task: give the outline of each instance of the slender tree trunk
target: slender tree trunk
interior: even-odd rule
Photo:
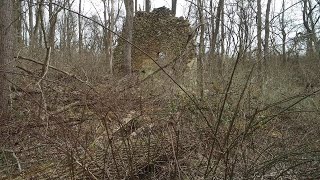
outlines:
[[[308,12],[308,0],[303,0],[303,23],[307,33],[307,52],[306,52],[309,57],[313,55],[314,53],[314,49],[312,41],[312,30],[309,25],[309,16],[310,12]]]
[[[16,42],[19,46],[20,45],[23,43],[22,32],[22,21],[23,17],[22,10],[22,1],[18,0],[15,0],[14,3],[14,19],[16,19],[17,20],[15,24],[16,38]]]
[[[63,12],[63,16],[62,18],[63,20],[61,24],[60,40],[61,48],[63,50],[65,50],[66,46],[66,39],[67,35],[66,34],[67,30],[66,26],[67,16],[67,12],[64,8]]]
[[[172,15],[175,16],[176,14],[176,12],[177,0],[172,0]]]
[[[221,17],[222,12],[224,4],[224,0],[219,0],[218,4],[216,17],[215,22],[215,26],[214,24],[215,29],[213,31],[211,47],[211,53],[212,53],[211,57],[212,57],[211,61],[214,61],[215,57],[215,51],[216,47],[217,39],[219,33]],[[220,69],[222,65],[221,64],[220,60],[218,60],[218,70],[220,75],[221,73],[221,69]],[[210,18],[214,18],[213,16]]]
[[[224,4],[221,8],[221,28],[220,26],[221,30],[221,40],[220,44],[221,42],[220,46],[221,50],[220,59],[220,65],[219,70],[220,68],[220,74],[222,74],[223,70],[223,66],[225,55],[225,49],[224,45],[225,41],[225,29],[224,24],[225,26],[224,21]]]
[[[262,58],[261,60],[262,54],[262,37],[261,33],[262,29],[262,22],[261,18],[262,14],[261,5],[261,0],[257,0],[257,59],[259,62],[258,66],[258,70],[259,72],[257,73],[261,74],[262,72],[261,73],[262,67]]]
[[[285,65],[287,61],[286,50],[286,39],[287,35],[285,29],[285,0],[282,0],[282,7],[281,22],[280,21],[281,26],[282,42],[282,61],[284,65]]]
[[[270,16],[270,12],[271,2],[273,0],[268,0],[267,3],[266,13],[265,26],[265,38],[264,42],[265,40],[264,47],[264,60],[265,64],[268,62],[266,62],[269,58],[269,40],[270,28],[270,24],[269,20]]]
[[[125,3],[126,15],[124,30],[124,35],[127,41],[132,42],[133,28],[133,0],[124,0]],[[124,53],[124,65],[122,75],[124,75],[131,74],[132,68],[132,49],[131,44],[126,42],[125,45],[123,55]]]
[[[104,44],[105,48],[106,62],[107,66],[109,66],[110,59],[109,52],[108,35],[108,29],[106,28],[104,30]],[[108,10],[109,0],[108,1],[107,3],[107,0],[103,0],[104,8],[103,14],[104,20],[104,26],[107,27],[109,27],[108,19],[107,14],[108,14]],[[108,67],[109,69],[111,68],[109,67]]]
[[[315,21],[314,18],[314,7],[311,0],[308,0],[309,8],[308,18],[309,18],[311,33],[311,39],[313,43],[313,52],[318,53],[316,54],[315,55],[315,56],[319,56],[320,46],[319,48],[319,43],[316,32],[316,25],[314,21]],[[317,19],[316,21],[318,21]]]
[[[48,44],[51,49],[52,54],[54,51],[55,44],[56,28],[57,18],[57,14],[58,12],[54,10],[53,5],[53,0],[50,0],[49,3],[49,31],[48,40]]]
[[[67,52],[67,56],[69,60],[72,58],[72,42],[73,34],[74,30],[73,32],[72,21],[72,13],[68,11],[66,15],[66,44]],[[67,5],[67,6],[70,10],[72,8],[72,4],[71,4],[70,0],[68,0]]]
[[[83,1],[79,0],[79,11],[78,20],[79,38],[78,36],[79,40],[78,48],[79,50],[79,56],[81,59],[82,53],[83,38],[82,29],[81,15],[82,9],[82,2]]]
[[[146,7],[146,12],[150,12],[151,8],[151,4],[150,0],[145,0],[145,7],[146,5],[145,9]],[[127,0],[125,0],[125,1],[126,1]]]
[[[197,60],[197,80],[198,92],[200,96],[201,100],[202,100],[204,95],[204,91],[203,72],[203,61],[205,52],[204,43],[204,39],[205,27],[203,11],[203,3],[201,0],[197,0],[198,11],[200,23],[201,24],[200,29],[200,37],[199,52]]]
[[[36,21],[34,27],[32,29],[32,35],[30,37],[30,44],[32,48],[41,47],[42,43],[42,32],[40,27],[41,17],[41,13],[43,13],[43,6],[44,0],[37,0],[38,5],[36,11]]]
[[[134,10],[136,13],[138,10],[138,2],[139,1],[135,0],[134,5],[135,9]]]
[[[107,27],[109,28],[104,30],[104,40],[106,59],[106,63],[110,74],[113,74],[113,52],[112,48],[113,40],[113,36],[112,32],[114,29],[114,6],[114,0],[108,0],[108,5],[106,1],[104,1],[104,21],[105,27]],[[109,18],[107,18],[107,14],[109,14]],[[110,31],[107,29],[110,29],[111,31]]]
[[[42,7],[43,0],[38,0],[37,3],[38,3],[36,15],[36,22],[34,28],[33,27],[32,37],[30,37],[31,42],[31,46],[34,47],[39,46],[35,44],[39,43],[38,42],[40,38],[37,36],[40,36],[41,32],[40,31],[40,15],[42,10],[43,12],[43,5]]]
[[[9,67],[8,62],[13,58],[12,54],[13,42],[13,33],[12,35],[13,29],[11,25],[13,21],[12,14],[13,10],[12,1],[10,0],[0,0],[0,15],[1,13],[0,20],[0,121],[1,121],[5,123],[8,114],[9,106],[9,98],[10,94],[9,85],[7,80],[9,76],[5,73],[9,70]]]
[[[28,9],[29,23],[29,38],[30,42],[29,43],[31,46],[32,48],[34,45],[34,29],[33,31],[34,26],[33,19],[34,15],[33,10],[33,4],[34,4],[33,0],[29,0],[28,3],[28,7],[29,11]]]
[[[109,24],[109,28],[111,31],[110,31],[108,31],[108,37],[107,35],[108,44],[109,46],[107,50],[109,57],[109,68],[110,74],[113,74],[113,47],[112,49],[113,41],[113,33],[111,32],[112,30],[113,32],[115,24],[114,7],[114,0],[110,0],[110,6],[111,8],[109,14],[109,19],[110,23]]]

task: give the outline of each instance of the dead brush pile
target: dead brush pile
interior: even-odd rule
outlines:
[[[177,92],[177,88],[164,77],[152,78],[142,82],[135,75],[118,80],[105,79],[101,78],[94,81],[84,81],[76,76],[51,70],[39,88],[36,84],[38,78],[36,73],[28,74],[21,72],[24,77],[12,82],[13,87],[12,117],[9,124],[1,124],[1,144],[5,144],[0,154],[0,177],[4,179],[192,179],[314,179],[320,178],[319,111],[310,113],[298,111],[295,105],[315,93],[299,95],[280,100],[276,103],[260,107],[246,105],[254,99],[247,95],[250,91],[250,86],[232,86],[229,92],[206,97],[203,101],[198,100]],[[223,100],[227,93],[230,100]],[[286,107],[277,106],[286,102]]]

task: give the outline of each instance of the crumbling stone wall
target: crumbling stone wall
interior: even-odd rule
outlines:
[[[195,52],[192,42],[188,41],[191,32],[189,22],[182,17],[178,18],[171,15],[171,10],[165,7],[161,7],[153,10],[151,13],[143,12],[136,12],[134,19],[133,43],[137,45],[151,56],[157,60],[160,65],[166,65],[175,59],[174,65],[181,67],[186,65],[190,59],[194,56]],[[157,69],[157,66],[145,55],[137,49],[133,48],[132,60],[133,70],[141,72],[152,71]],[[121,64],[123,59],[122,50],[124,42],[120,40],[115,50],[115,65],[116,69],[121,67]]]

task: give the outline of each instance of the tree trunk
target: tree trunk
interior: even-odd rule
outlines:
[[[220,70],[220,74],[222,74],[223,70],[223,66],[225,55],[225,46],[224,48],[225,37],[224,16],[224,5],[222,5],[221,10],[221,28],[220,26],[221,30],[221,40],[220,44],[221,52],[220,56],[219,65],[218,69]]]
[[[314,7],[311,0],[303,0],[303,23],[307,33],[306,35],[307,37],[307,55],[310,57],[314,57],[316,51],[319,55],[319,48],[320,50],[318,39],[316,33],[316,26],[313,17],[314,19],[314,12],[313,14]],[[317,22],[319,19],[316,20],[316,21]]]
[[[107,3],[107,0],[103,0],[104,9],[103,13],[104,21],[104,26],[106,27],[103,32],[104,32],[104,43],[106,59],[106,65],[108,66],[110,65],[109,61],[110,62],[109,50],[108,37],[108,31],[107,27],[109,27],[108,16],[107,18],[108,10],[108,6],[109,0],[108,1]],[[107,68],[110,69],[110,67]]]
[[[81,18],[82,6],[82,2],[83,1],[79,0],[79,8],[78,23],[79,39],[78,50],[79,48],[79,56],[81,59],[82,51],[82,43],[83,39],[82,36],[83,38],[82,31],[82,25]]]
[[[308,4],[308,0],[303,0],[303,23],[307,33],[307,39],[306,37],[307,41],[307,56],[313,55],[314,53],[314,48],[312,42],[312,30],[309,25],[309,19]]]
[[[213,33],[211,43],[211,61],[214,61],[215,57],[215,51],[216,47],[217,39],[219,33],[221,17],[222,12],[224,4],[224,0],[219,0],[217,9],[217,13],[215,18],[215,24],[214,26],[215,28],[212,33]],[[218,69],[220,75],[221,73],[221,63],[219,59],[218,61]],[[214,16],[210,17],[213,18],[214,18]]]
[[[127,41],[132,42],[133,28],[133,0],[124,0],[125,3],[126,15],[124,30],[124,37],[125,37]],[[132,68],[132,64],[131,66],[132,60],[132,48],[130,43],[126,42],[125,45],[123,55],[124,53],[124,64],[122,70],[122,75],[126,75],[131,74]]]
[[[48,44],[50,48],[51,46],[51,51],[53,54],[54,50],[55,44],[56,28],[57,16],[57,11],[54,10],[53,5],[53,0],[50,0],[49,3],[49,27]]]
[[[113,36],[112,32],[110,32],[114,30],[114,0],[108,0],[108,6],[106,1],[104,1],[104,23],[105,27],[109,27],[108,28],[104,29],[104,40],[106,59],[106,63],[110,74],[113,74],[113,52],[112,48],[113,40]],[[109,14],[109,18],[107,18],[107,14]],[[108,29],[112,30],[110,31]],[[110,8],[112,9],[109,9]]]
[[[197,80],[198,92],[201,99],[202,100],[204,95],[204,91],[203,74],[203,60],[205,52],[204,43],[204,39],[205,27],[203,12],[203,3],[201,0],[197,0],[198,11],[200,23],[201,24],[200,29],[200,37],[199,52],[197,60]]]
[[[0,20],[0,120],[5,121],[8,114],[9,104],[9,95],[10,97],[9,85],[7,79],[8,77],[6,73],[9,69],[9,67],[8,62],[13,58],[12,53],[13,43],[13,39],[12,32],[13,32],[11,24],[13,22],[12,15],[13,9],[11,0],[0,0],[0,15],[1,13]]]
[[[44,0],[37,0],[38,6],[37,4],[36,15],[36,21],[31,33],[30,38],[30,46],[33,48],[41,47],[42,41],[42,32],[40,27],[41,17],[41,13],[43,13],[43,6]]]
[[[34,32],[33,27],[34,29],[33,19],[34,15],[33,14],[33,2],[34,4],[33,0],[29,0],[28,3],[28,11],[29,15],[28,13],[29,19],[29,30],[28,28],[29,36],[30,39],[29,43],[31,46],[32,47],[34,46],[35,42],[34,36]]]
[[[287,60],[286,51],[286,39],[287,35],[285,29],[285,18],[284,20],[285,14],[285,0],[283,0],[282,3],[282,7],[281,22],[281,26],[282,42],[282,60],[283,64],[286,64]]]
[[[109,46],[107,50],[109,58],[109,68],[110,74],[113,74],[113,51],[112,47],[113,43],[113,33],[111,32],[112,30],[113,32],[115,24],[114,9],[114,0],[110,0],[110,5],[111,9],[109,13],[109,28],[111,31],[110,31],[108,31],[107,39],[108,43]]]
[[[269,58],[269,40],[270,28],[270,24],[269,20],[270,12],[271,0],[268,0],[267,3],[266,13],[265,26],[265,38],[264,42],[265,40],[264,47],[264,60],[266,64],[268,62],[266,62]]]
[[[257,0],[257,60],[259,61],[258,64],[258,71],[260,72],[258,72],[261,76],[262,70],[262,39],[261,35],[262,27],[262,22],[261,18],[262,14],[261,5],[261,0]],[[261,77],[260,80],[262,80]]]
[[[67,54],[68,60],[72,59],[72,42],[74,29],[73,24],[73,16],[72,18],[73,14],[69,11],[67,11],[66,14],[66,25],[65,23],[66,29],[66,42]],[[70,10],[72,7],[72,3],[74,3],[69,1],[71,0],[68,0],[67,2],[67,6]]]
[[[146,7],[146,12],[150,12],[151,8],[151,4],[150,0],[145,0],[145,7],[146,5],[145,9]],[[126,1],[128,0],[124,0]]]
[[[134,5],[135,9],[134,10],[136,13],[138,10],[138,2],[139,1],[135,0]]]
[[[22,10],[22,1],[18,0],[15,0],[14,3],[14,19],[16,19],[17,20],[15,24],[16,38],[16,42],[19,46],[20,45],[23,43],[22,32],[22,18],[23,20],[22,15],[23,17]]]
[[[172,15],[175,16],[176,14],[176,12],[177,0],[172,0]]]

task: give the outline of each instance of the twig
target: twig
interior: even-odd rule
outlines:
[[[49,65],[48,64],[48,68],[49,68],[62,73],[66,75],[74,78],[79,81],[83,83],[86,83],[86,81],[82,80],[74,75],[70,73],[57,68],[58,67],[56,67]],[[24,60],[35,63],[35,64],[42,65],[43,67],[44,63],[37,61],[33,59],[21,56],[18,56],[13,58]]]
[[[59,109],[50,113],[50,115],[56,115],[61,113],[75,106],[80,104],[80,101],[76,101],[76,102],[71,103],[63,107],[62,107]]]
[[[2,149],[3,152],[7,152],[11,153],[17,164],[19,172],[20,174],[22,171],[21,164],[18,158],[13,150]]]
[[[122,40],[129,44],[136,49],[145,55],[157,65],[161,70],[178,88],[182,90],[184,94],[188,97],[195,106],[196,108],[199,112],[204,120],[211,130],[213,133],[213,127],[203,112],[196,100],[188,93],[186,89],[181,86],[168,72],[157,62],[157,60],[140,48],[140,47],[133,43],[129,41],[124,37],[120,35],[116,32],[105,26],[101,23],[93,19],[83,15],[69,8],[67,8],[61,5],[56,3],[51,3],[54,5],[62,8],[70,12],[78,15],[82,17],[95,23],[104,29],[108,30],[109,31],[114,34]]]

